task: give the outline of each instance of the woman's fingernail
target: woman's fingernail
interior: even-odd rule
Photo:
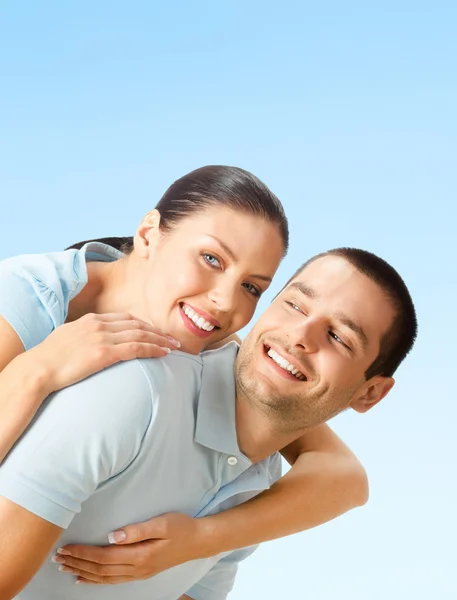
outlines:
[[[168,354],[171,353],[171,349],[167,347],[161,347],[162,350]]]
[[[113,544],[124,541],[126,539],[126,535],[124,531],[117,531],[110,533],[108,536],[108,540],[110,544]]]
[[[51,557],[51,562],[60,564],[65,562],[65,559],[60,556],[56,555],[55,555]]]
[[[71,552],[63,548],[58,548],[56,551],[57,554],[64,555],[71,555]]]
[[[60,565],[58,570],[62,572],[74,573],[73,569],[64,565]]]
[[[174,338],[170,337],[171,342],[177,347],[179,348],[181,345],[179,341]]]

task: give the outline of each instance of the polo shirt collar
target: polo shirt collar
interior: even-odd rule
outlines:
[[[201,355],[203,363],[201,390],[198,405],[194,441],[213,450],[226,454],[235,456],[244,462],[246,468],[252,464],[241,452],[238,445],[236,429],[235,400],[235,389],[234,366],[239,347],[236,342],[231,342],[220,349],[206,352]]]

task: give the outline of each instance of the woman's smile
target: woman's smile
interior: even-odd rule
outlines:
[[[185,326],[192,333],[201,338],[207,338],[211,336],[216,328],[220,329],[220,322],[208,315],[209,314],[185,303],[180,303],[180,313]]]

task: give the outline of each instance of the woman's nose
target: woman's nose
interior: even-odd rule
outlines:
[[[219,312],[228,312],[236,308],[238,299],[238,286],[230,283],[224,283],[220,282],[217,286],[212,288],[208,293],[208,298]]]

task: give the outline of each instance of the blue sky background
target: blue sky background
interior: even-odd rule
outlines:
[[[397,385],[389,397],[367,416],[348,412],[334,420],[334,428],[356,452],[370,473],[371,497],[369,504],[321,528],[265,545],[241,569],[231,600],[293,598],[362,600],[455,598],[456,474],[455,393],[457,268],[455,239],[457,151],[457,5],[452,2],[280,2],[235,0],[214,2],[16,1],[0,5],[0,259],[17,253],[57,250],[75,241],[95,236],[130,234],[174,179],[203,164],[233,164],[247,168],[262,178],[282,198],[291,222],[291,250],[258,310],[263,309],[291,272],[310,255],[340,245],[360,246],[380,254],[398,268],[409,285],[417,305],[421,333],[416,348],[398,372]]]

